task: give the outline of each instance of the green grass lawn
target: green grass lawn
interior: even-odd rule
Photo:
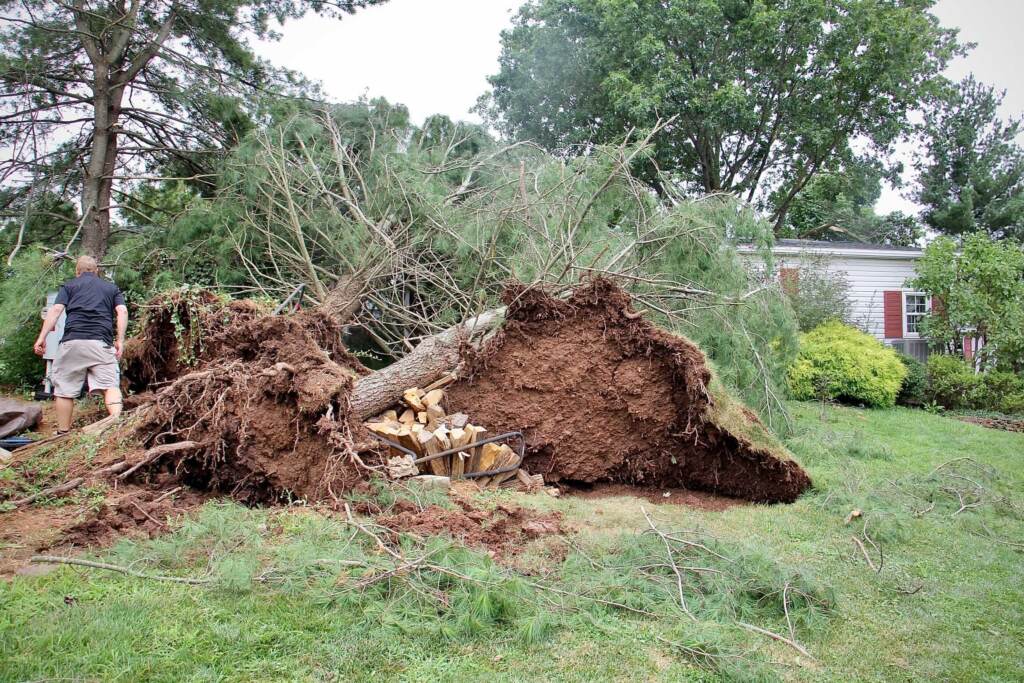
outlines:
[[[0,680],[459,680],[665,680],[1010,681],[1024,675],[1024,437],[907,409],[872,411],[792,403],[796,426],[788,444],[813,477],[816,489],[791,506],[738,506],[721,513],[648,503],[635,498],[553,499],[545,495],[485,494],[481,505],[507,501],[561,511],[578,531],[567,541],[551,536],[531,543],[509,568],[444,539],[405,538],[397,561],[343,519],[300,509],[262,511],[218,502],[158,540],[121,544],[97,557],[147,573],[208,578],[209,585],[190,586],[73,567],[0,584]],[[666,540],[680,577],[668,561],[666,542],[649,530],[642,506],[672,538]],[[796,640],[811,656],[749,629],[742,622]],[[854,538],[860,539],[875,569],[870,567]]]

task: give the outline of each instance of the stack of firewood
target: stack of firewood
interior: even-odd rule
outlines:
[[[401,408],[389,410],[365,423],[367,428],[387,440],[399,444],[416,455],[417,459],[456,449],[455,453],[416,464],[411,456],[393,447],[388,464],[389,473],[395,478],[423,473],[459,479],[471,474],[502,469],[516,464],[519,457],[506,443],[476,443],[488,437],[486,428],[470,424],[467,414],[459,412],[449,414],[446,409],[445,392],[440,387],[428,390],[410,388],[404,392]],[[509,471],[482,477],[471,477],[482,486],[496,487],[506,480],[517,478],[531,488],[543,485],[543,480],[515,469]]]

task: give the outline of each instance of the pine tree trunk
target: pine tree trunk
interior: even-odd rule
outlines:
[[[112,86],[107,68],[97,68],[93,86],[94,126],[92,146],[83,181],[82,206],[83,217],[81,235],[83,253],[102,259],[107,250],[110,233],[110,212],[113,182],[118,152],[118,138],[116,128],[121,112],[121,102],[124,90],[122,86]]]
[[[461,362],[464,343],[478,349],[483,341],[504,321],[504,307],[491,310],[424,340],[408,354],[391,365],[357,380],[350,396],[350,405],[353,415],[361,420],[379,413],[396,403],[406,389],[413,387],[424,387],[449,372],[457,370]]]

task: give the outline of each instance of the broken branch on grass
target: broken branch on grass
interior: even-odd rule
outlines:
[[[743,622],[735,622],[740,626],[751,631],[761,634],[778,641],[787,644],[801,654],[813,661],[818,661],[804,647],[794,640],[760,627]]]
[[[123,566],[74,558],[56,556],[40,555],[29,558],[31,563],[72,565],[112,571],[136,578],[187,584],[192,585],[203,585],[212,583],[212,579],[200,579],[148,574],[136,571]]]
[[[74,490],[83,484],[86,479],[79,477],[68,481],[62,484],[45,489],[35,494],[11,501],[14,506],[17,507],[28,505],[40,499],[59,495]]]
[[[870,557],[863,543],[855,536],[851,536],[852,540],[860,550],[868,565],[876,574],[881,570],[874,563]]]
[[[693,621],[698,621],[688,607],[685,600],[684,584],[682,572],[675,560],[672,547],[666,535],[658,529],[644,507],[641,505],[641,510],[651,529],[662,541],[665,547],[669,563],[676,577],[676,582],[680,607]]]

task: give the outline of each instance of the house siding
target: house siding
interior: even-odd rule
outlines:
[[[882,252],[880,256],[864,255],[848,255],[838,251],[824,253],[828,256],[824,263],[817,262],[831,272],[838,272],[844,274],[848,284],[848,296],[851,306],[851,322],[881,340],[886,340],[884,298],[886,291],[914,291],[906,285],[906,281],[915,275],[914,266],[916,260],[915,256],[900,257]],[[782,253],[775,251],[776,267],[781,271],[785,269],[800,269],[802,260],[800,253]],[[740,250],[749,265],[754,268],[761,260],[747,250]]]

